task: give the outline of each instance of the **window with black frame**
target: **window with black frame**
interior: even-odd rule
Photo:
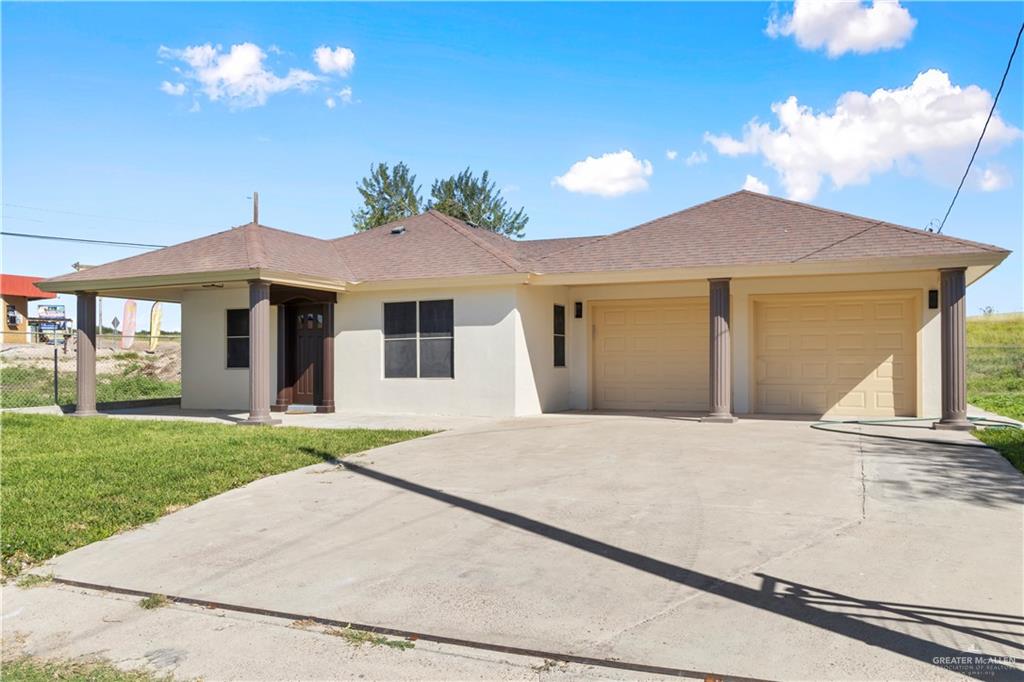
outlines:
[[[384,378],[454,378],[454,327],[453,300],[434,300],[433,301],[384,303]]]
[[[226,367],[231,368],[249,368],[249,309],[230,309],[226,311],[227,316]]]
[[[565,306],[556,304],[553,308],[553,326],[554,342],[553,355],[555,367],[566,367],[566,346],[565,323]]]

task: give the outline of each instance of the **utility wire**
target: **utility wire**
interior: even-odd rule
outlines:
[[[57,236],[4,231],[0,231],[0,235],[10,237],[31,238],[44,240],[61,241],[83,243],[138,248],[153,249],[165,248],[165,245],[148,244],[140,243],[100,240]]]
[[[993,103],[980,136],[972,154],[966,169],[953,198],[938,228],[937,233],[941,233],[945,223],[948,218],[969,173],[995,110],[999,98],[1004,86],[1023,33],[1024,33],[1024,23],[1022,23],[1006,66],[998,89],[995,95]]]
[[[150,219],[110,216],[58,209],[49,208],[11,203],[4,202],[3,206],[7,207],[67,215],[91,218],[105,220],[112,220],[134,222],[156,224],[170,225],[181,227],[180,223],[169,221]]]

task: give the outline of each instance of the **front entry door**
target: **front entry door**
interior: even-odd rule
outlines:
[[[322,392],[322,376],[324,325],[324,306],[320,304],[295,305],[291,318],[293,329],[294,350],[293,383],[293,399],[296,404],[319,405]]]

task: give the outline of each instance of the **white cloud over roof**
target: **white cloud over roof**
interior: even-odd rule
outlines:
[[[629,149],[616,152],[604,154],[598,158],[590,156],[573,164],[565,174],[554,178],[553,183],[571,192],[585,194],[591,194],[607,197],[615,197],[648,188],[647,178],[653,174],[653,167],[650,161],[638,159]]]
[[[897,166],[908,172],[918,172],[947,181],[950,153],[965,151],[963,163],[979,137],[992,104],[991,93],[975,85],[961,86],[952,83],[947,73],[935,69],[920,73],[908,87],[890,89],[880,88],[869,94],[853,90],[840,96],[831,111],[815,112],[811,107],[800,104],[795,95],[770,107],[779,125],[750,120],[739,137],[705,133],[705,140],[724,156],[758,154],[777,172],[789,198],[806,201],[815,198],[826,175],[836,187],[867,183],[873,175],[886,172]],[[981,152],[990,152],[1022,136],[1020,130],[1005,122],[996,112],[989,125]]]

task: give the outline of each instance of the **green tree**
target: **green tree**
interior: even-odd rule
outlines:
[[[356,231],[363,231],[420,213],[423,201],[420,195],[420,187],[416,185],[416,176],[410,173],[408,166],[401,162],[389,169],[388,164],[383,162],[371,166],[370,174],[362,179],[357,188],[363,199],[364,206],[352,212],[353,225]]]
[[[431,199],[427,207],[509,237],[520,238],[525,237],[525,227],[529,219],[521,206],[516,212],[509,208],[486,170],[478,179],[467,167],[463,172],[447,178],[435,180],[431,190]]]

